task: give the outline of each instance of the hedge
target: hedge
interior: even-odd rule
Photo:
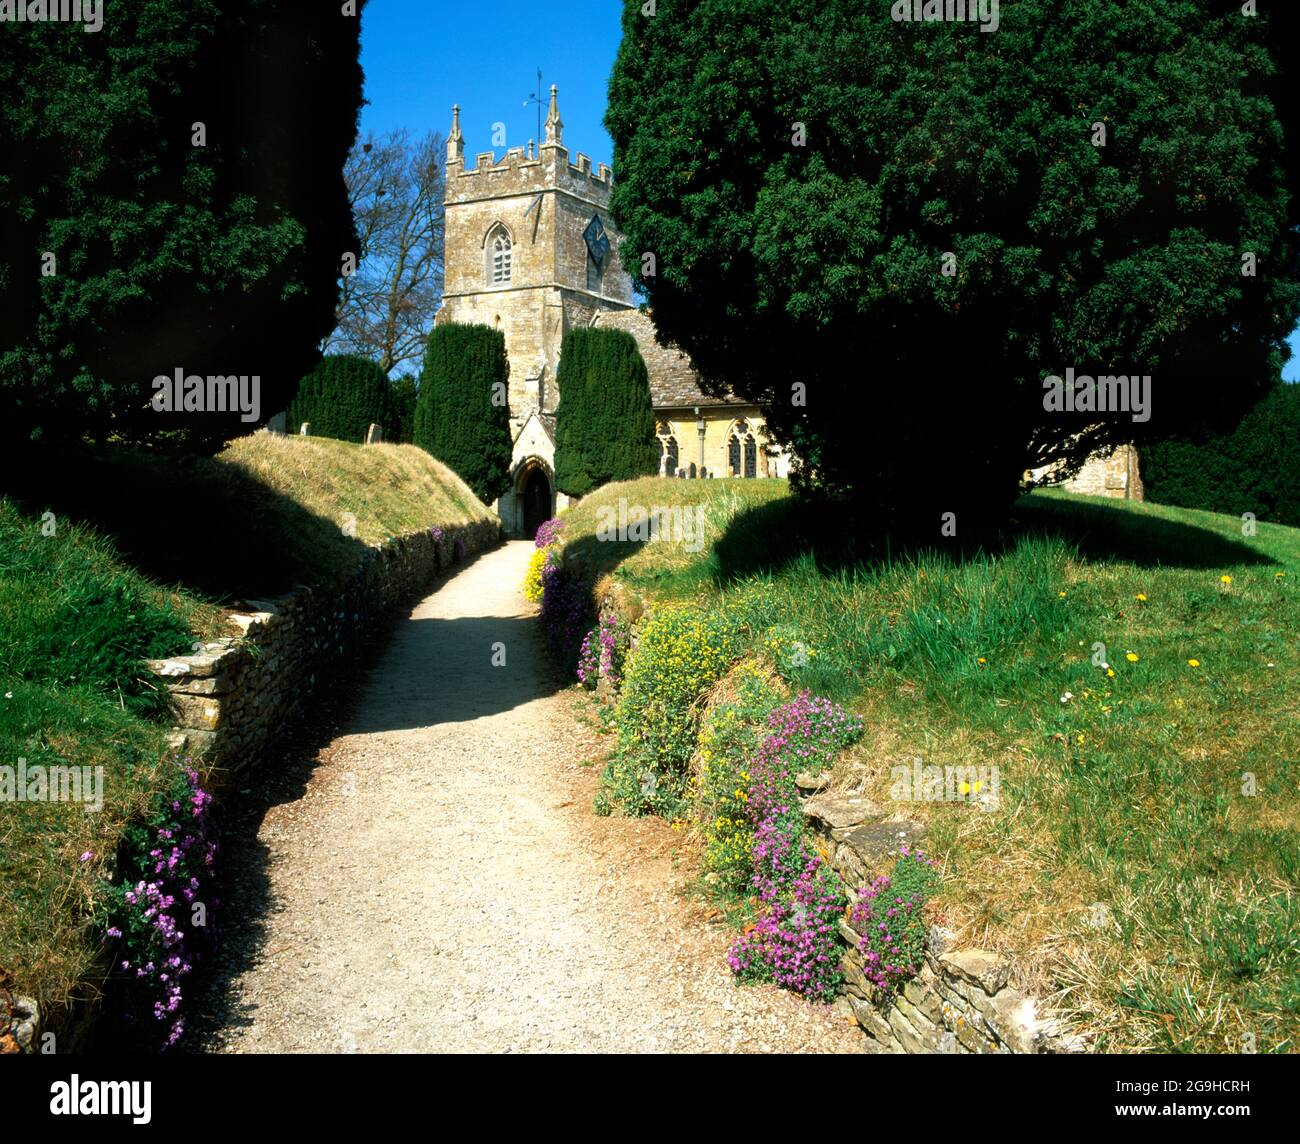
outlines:
[[[1159,503],[1236,515],[1252,512],[1258,520],[1300,527],[1300,385],[1281,383],[1252,409],[1233,432],[1204,441],[1176,440],[1146,446],[1142,453],[1142,469],[1147,499]]]

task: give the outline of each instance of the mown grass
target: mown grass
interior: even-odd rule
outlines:
[[[967,943],[1015,953],[1021,985],[1057,998],[1098,1048],[1113,1051],[1294,1051],[1300,1007],[1300,824],[1297,632],[1300,628],[1300,531],[1266,524],[1244,537],[1239,519],[1193,511],[1038,493],[1021,501],[1012,527],[957,549],[892,551],[851,541],[835,506],[807,507],[753,483],[755,499],[694,557],[668,542],[639,546],[612,574],[649,597],[720,599],[740,607],[792,682],[847,703],[867,719],[867,738],[843,762],[836,785],[866,791],[893,817],[922,820],[947,877],[936,905]],[[895,768],[918,758],[926,765],[999,767],[999,808],[897,799]],[[582,549],[598,547],[587,522],[622,489],[611,485],[571,513],[566,540]],[[681,482],[638,482],[637,496],[669,504]],[[699,496],[745,496],[735,488]]]
[[[91,814],[78,802],[0,802],[0,971],[50,1012],[95,988],[103,952],[91,918],[99,879],[112,876],[122,832],[171,781],[175,769],[165,744],[165,697],[140,661],[189,651],[194,641],[233,633],[221,603],[333,579],[353,566],[363,544],[437,525],[448,528],[490,515],[462,482],[430,456],[410,446],[370,446],[257,434],[233,444],[217,457],[181,463],[144,455],[81,456],[29,467],[0,500],[0,765],[104,767],[104,806]],[[355,516],[355,537],[341,529],[344,512]]]
[[[570,557],[583,560],[596,574],[615,573],[620,581],[636,590],[643,590],[658,599],[694,597],[709,593],[725,575],[718,562],[718,545],[739,518],[789,499],[788,481],[777,479],[750,480],[726,479],[700,481],[642,478],[609,484],[564,512],[563,537]],[[597,530],[611,519],[600,510],[612,508],[615,522],[620,499],[626,500],[630,512],[637,505],[648,512],[658,506],[685,511],[703,510],[703,543],[693,538],[666,536],[647,545],[634,540],[600,539]]]
[[[366,446],[320,438],[306,438],[259,433],[233,442],[215,460],[217,465],[238,470],[330,524],[337,533],[345,512],[354,515],[356,538],[367,544],[437,526],[446,528],[488,519],[492,514],[454,472],[417,446],[385,444]]]

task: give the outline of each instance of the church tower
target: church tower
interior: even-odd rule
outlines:
[[[630,278],[622,268],[618,252],[621,238],[607,210],[614,177],[605,163],[593,171],[590,158],[580,153],[573,164],[563,143],[563,125],[554,84],[541,145],[508,149],[499,162],[492,151],[477,154],[474,167],[467,170],[459,106],[455,106],[447,147],[445,210],[445,274],[443,303],[435,321],[486,325],[503,331],[510,368],[509,403],[515,443],[511,489],[496,506],[508,531],[524,536],[565,503],[554,491],[554,413],[560,399],[555,380],[562,338],[569,329],[590,325],[598,312],[630,309],[634,305]]]

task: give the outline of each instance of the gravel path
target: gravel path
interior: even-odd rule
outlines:
[[[444,582],[400,624],[366,680],[341,734],[317,758],[289,799],[267,808],[255,833],[263,891],[234,892],[226,910],[229,973],[218,984],[190,1047],[213,1052],[864,1051],[864,1039],[845,1017],[768,987],[736,989],[723,959],[729,936],[679,890],[691,872],[680,854],[682,838],[661,822],[595,818],[590,809],[597,768],[589,764],[604,749],[583,695],[562,688],[540,649],[538,625],[518,589],[532,546],[518,541],[486,554]],[[505,666],[493,666],[494,645],[504,645]]]

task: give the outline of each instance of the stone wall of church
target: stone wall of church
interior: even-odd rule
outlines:
[[[1072,493],[1121,499],[1144,500],[1144,487],[1141,480],[1138,451],[1132,444],[1117,447],[1109,457],[1098,454],[1090,458],[1073,478],[1063,482],[1052,482],[1049,469],[1034,469],[1030,475],[1036,483],[1049,484]]]
[[[485,325],[503,331],[510,368],[509,401],[516,429],[537,401],[536,385],[528,386],[529,378],[536,378],[546,339],[545,322],[548,304],[558,305],[557,293],[547,285],[552,281],[555,235],[553,219],[537,205],[537,198],[554,180],[555,154],[549,150],[531,161],[518,149],[509,152],[498,165],[492,152],[479,155],[476,166],[466,172],[458,163],[448,166],[446,202],[444,301],[436,322]],[[493,287],[489,283],[486,239],[490,229],[498,222],[506,227],[512,239],[512,272],[510,285]]]
[[[503,331],[510,366],[509,399],[515,431],[542,402],[552,411],[559,402],[555,381],[563,335],[570,329],[588,324],[597,310],[624,308],[632,304],[631,283],[612,256],[602,277],[598,295],[587,292],[587,249],[583,234],[593,214],[599,214],[614,249],[622,239],[607,212],[613,173],[603,164],[594,170],[584,154],[571,164],[564,146],[542,145],[532,159],[521,149],[511,149],[498,163],[493,152],[480,153],[468,171],[459,160],[449,162],[447,175],[444,302],[436,321],[481,324]],[[486,237],[498,221],[507,228],[512,240],[512,272],[509,286],[490,285]]]
[[[534,286],[551,283],[555,234],[553,222],[544,210],[530,209],[548,185],[547,166],[538,160],[527,161],[513,151],[508,162],[466,172],[449,169],[446,200],[445,295],[451,299],[463,293],[487,290],[485,239],[491,225],[499,220],[509,229],[514,246],[513,281]],[[480,156],[480,163],[492,156]]]
[[[624,307],[630,307],[633,303],[631,280],[623,270],[619,254],[622,238],[608,212],[609,189],[595,184],[576,189],[572,194],[558,194],[554,197],[556,221],[557,280],[564,285],[587,289],[589,256],[584,234],[594,214],[599,214],[611,244],[611,253],[601,273],[599,287],[594,293]]]
[[[764,419],[756,407],[737,406],[717,409],[701,409],[701,416],[706,424],[702,450],[694,410],[672,410],[656,411],[657,420],[670,426],[678,445],[679,468],[686,471],[693,462],[700,469],[703,453],[703,466],[711,477],[729,477],[729,444],[733,428],[738,420],[746,420],[754,433],[758,446],[756,476],[787,476],[784,459],[768,457],[763,447],[766,441]]]

